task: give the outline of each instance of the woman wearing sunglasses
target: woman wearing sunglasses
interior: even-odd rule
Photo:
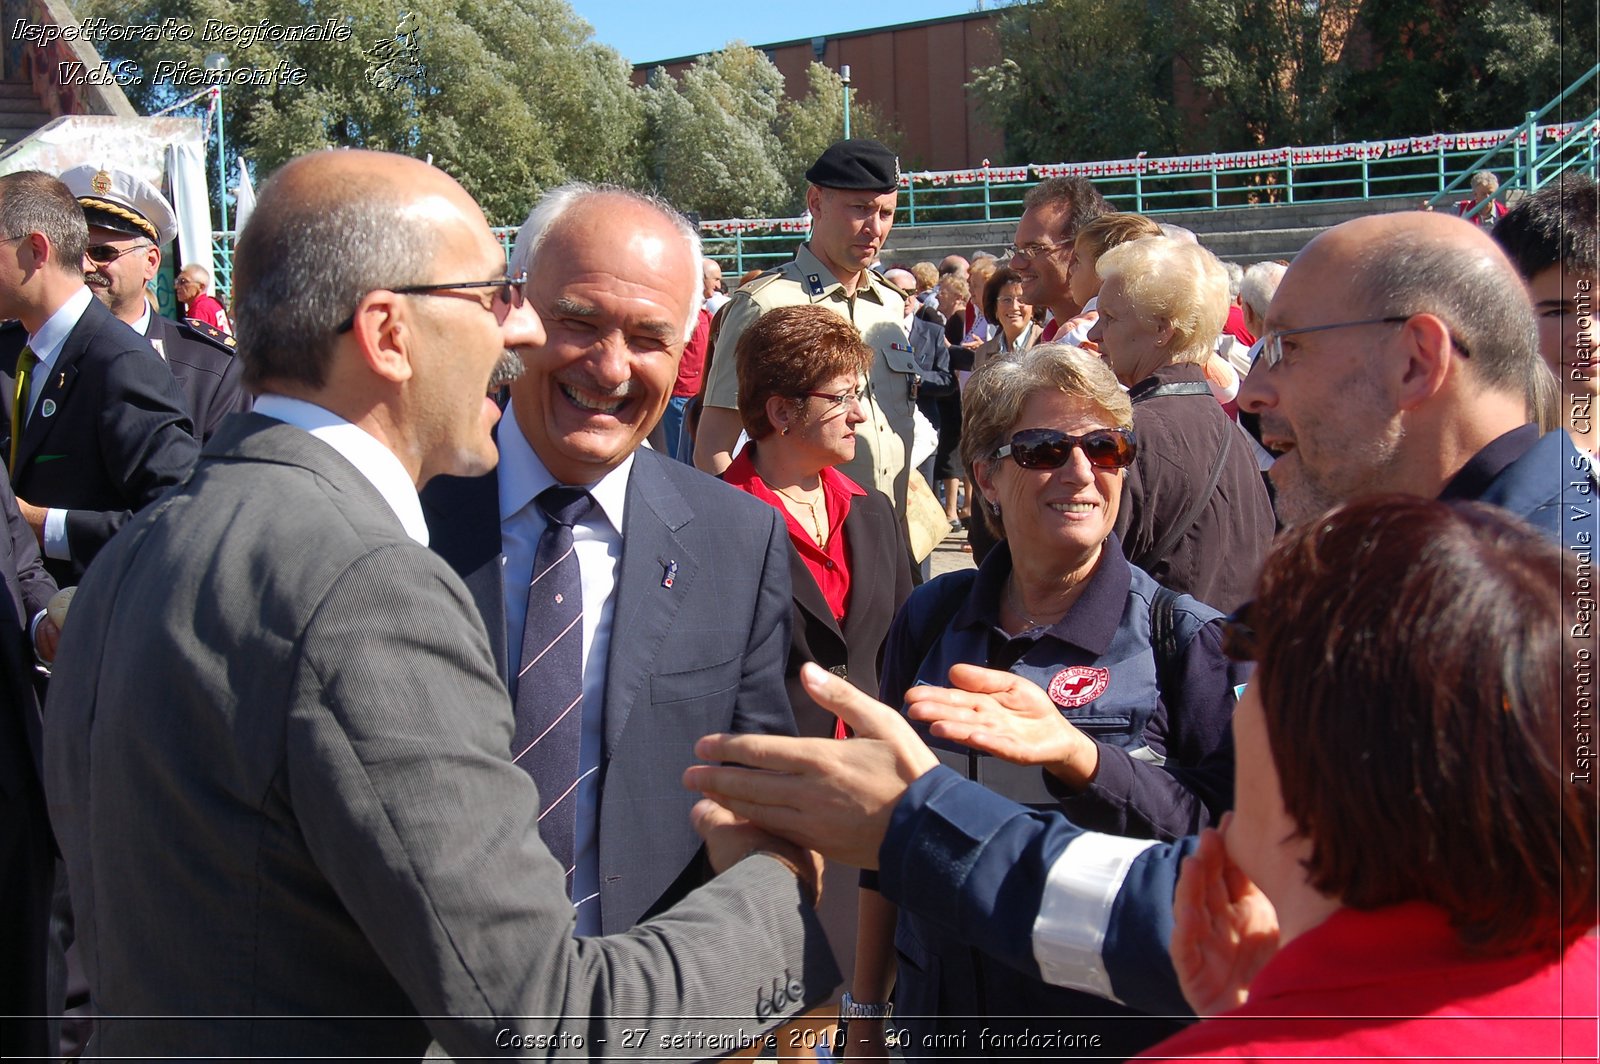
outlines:
[[[1129,400],[1103,362],[1078,348],[1050,343],[992,363],[968,382],[962,456],[982,499],[982,515],[1000,542],[978,570],[947,574],[916,590],[898,616],[886,646],[881,698],[902,705],[909,688],[946,685],[953,668],[980,666],[1010,674],[1018,687],[1049,694],[1029,710],[977,717],[953,714],[931,728],[917,725],[944,763],[1006,797],[1036,808],[1061,811],[1087,828],[1148,838],[1174,838],[1198,829],[1227,801],[1229,779],[1206,789],[1169,770],[1196,765],[1223,742],[1246,666],[1232,665],[1221,651],[1221,615],[1191,598],[1171,594],[1126,560],[1114,531],[1127,469],[1138,452]],[[906,914],[897,920],[881,897],[865,890],[852,1003],[883,1004],[894,986],[895,1028],[910,1031],[899,1043],[908,1057],[977,1052],[978,1031],[1036,1031],[1061,1016],[1060,1029],[1100,1035],[1099,1053],[1123,1056],[1147,1047],[1176,1028],[1087,995],[1048,986],[985,958],[940,928]],[[851,1024],[851,1043],[877,1032]]]
[[[1587,706],[1593,654],[1579,560],[1497,507],[1390,496],[1358,501],[1298,527],[1276,545],[1260,578],[1256,601],[1230,624],[1229,650],[1259,663],[1233,721],[1238,759],[1235,809],[1220,831],[1207,831],[1178,879],[1171,951],[1186,996],[1204,1021],[1151,1051],[1162,1058],[1459,1060],[1596,1059],[1596,787],[1589,767]]]
[[[1099,256],[1095,268],[1102,282],[1098,297],[1098,317],[1089,333],[1132,400],[1141,453],[1128,473],[1128,496],[1116,527],[1128,559],[1164,584],[1227,612],[1245,601],[1275,531],[1274,514],[1249,441],[1223,411],[1207,382],[1204,366],[1214,353],[1230,304],[1226,274],[1216,256],[1197,245],[1165,237],[1147,237],[1120,244]]]

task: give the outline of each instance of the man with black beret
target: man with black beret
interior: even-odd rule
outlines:
[[[918,367],[902,322],[905,295],[871,269],[892,227],[900,177],[898,159],[887,146],[870,139],[848,139],[831,144],[808,171],[807,207],[813,223],[810,238],[798,248],[795,258],[749,282],[731,297],[716,341],[695,448],[695,465],[717,475],[731,463],[742,428],[737,406],[735,347],[749,325],[772,308],[810,303],[828,306],[851,322],[876,354],[867,384],[866,409],[869,420],[857,429],[856,458],[838,468],[861,486],[884,492],[903,510],[907,489]]]
[[[164,197],[151,183],[129,172],[84,164],[60,175],[83,209],[90,229],[85,266],[87,287],[113,314],[147,339],[166,362],[182,392],[200,441],[208,439],[226,414],[250,410],[252,397],[241,381],[242,366],[234,355],[235,340],[217,327],[199,319],[175,320],[159,314],[146,297],[147,286],[161,268],[162,247],[172,240],[177,229],[175,214]]]

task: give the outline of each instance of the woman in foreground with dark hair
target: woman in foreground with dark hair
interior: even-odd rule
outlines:
[[[1237,757],[1235,810],[1186,863],[1177,891],[1172,956],[1187,997],[1200,1015],[1219,1014],[1151,1049],[1153,1057],[1492,1059],[1596,1059],[1596,788],[1571,714],[1591,696],[1595,643],[1579,613],[1578,559],[1496,508],[1392,496],[1353,503],[1290,533],[1267,560],[1255,600],[1232,619],[1226,649],[1258,664],[1233,718]]]

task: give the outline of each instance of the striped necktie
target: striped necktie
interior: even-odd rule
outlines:
[[[583,687],[582,586],[572,527],[588,513],[595,501],[584,489],[557,485],[542,491],[535,501],[549,522],[535,549],[514,711],[513,759],[537,782],[541,803],[539,822],[541,837],[567,873],[569,896],[575,864],[575,815],[579,777]]]
[[[18,357],[15,375],[15,386],[11,411],[11,443],[7,469],[15,477],[19,444],[26,418],[27,400],[30,390],[32,372],[38,361],[30,346],[24,346]]]

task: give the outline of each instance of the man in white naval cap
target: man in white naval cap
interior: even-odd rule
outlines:
[[[171,368],[201,441],[207,440],[225,415],[251,409],[251,395],[241,382],[242,366],[234,356],[234,338],[214,326],[196,318],[180,321],[160,315],[147,297],[147,287],[161,269],[162,247],[172,242],[177,227],[173,210],[157,188],[135,174],[89,164],[68,170],[60,177],[82,206],[89,228],[89,242],[84,262],[85,280],[92,293],[121,320],[146,337]]]

